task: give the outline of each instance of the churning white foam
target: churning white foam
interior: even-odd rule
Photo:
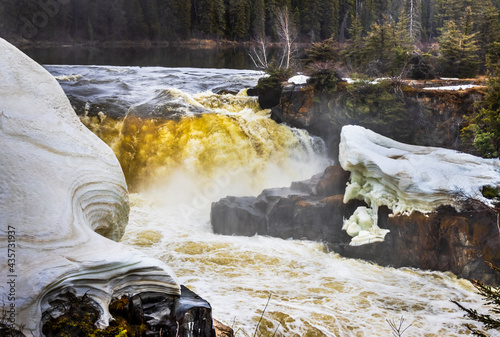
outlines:
[[[468,281],[458,279],[450,273],[430,272],[404,268],[400,269],[386,268],[356,260],[343,258],[334,253],[328,252],[321,243],[305,241],[285,240],[260,236],[246,237],[216,235],[211,232],[207,214],[198,213],[185,217],[178,213],[177,205],[166,207],[161,201],[149,199],[142,194],[132,194],[131,199],[131,209],[130,222],[123,242],[132,245],[165,262],[173,268],[181,283],[189,287],[211,303],[214,317],[237,330],[237,336],[252,336],[268,300],[269,304],[258,329],[263,336],[281,336],[390,336],[391,330],[386,320],[398,321],[402,315],[405,320],[404,325],[412,324],[404,336],[462,336],[467,333],[463,313],[449,300],[457,300],[469,307],[477,307],[481,300]]]

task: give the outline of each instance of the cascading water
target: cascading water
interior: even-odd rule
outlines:
[[[385,268],[359,261],[346,259],[327,251],[321,243],[263,237],[243,237],[215,235],[211,231],[209,220],[210,203],[228,195],[257,195],[264,188],[290,185],[291,181],[306,179],[323,170],[330,162],[325,156],[322,142],[303,131],[276,124],[269,117],[269,111],[260,111],[254,98],[248,97],[242,89],[251,86],[261,74],[248,71],[115,67],[78,67],[52,66],[47,69],[58,76],[68,95],[93,104],[97,101],[104,107],[98,115],[81,115],[82,121],[114,150],[122,166],[132,193],[130,219],[123,241],[170,265],[182,283],[206,298],[212,304],[214,317],[235,329],[237,336],[280,336],[388,336],[392,333],[387,320],[399,321],[402,315],[405,319],[404,326],[412,324],[404,336],[460,336],[468,334],[462,312],[449,299],[455,299],[471,307],[477,307],[481,300],[469,282],[457,279],[453,274],[403,269]],[[128,107],[121,115],[108,113],[105,102]],[[213,93],[224,84],[240,94]]]

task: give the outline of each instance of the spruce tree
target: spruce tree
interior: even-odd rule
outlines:
[[[127,0],[125,3],[125,16],[127,20],[128,34],[128,38],[133,40],[143,38],[147,35],[148,28],[145,22],[143,13],[141,5],[139,0]]]
[[[351,37],[348,41],[347,45],[344,49],[342,54],[347,64],[351,65],[354,69],[358,69],[364,62],[366,57],[365,46],[363,36],[363,26],[360,18],[356,17],[353,22],[352,26],[349,31]]]
[[[324,0],[321,5],[322,5],[321,28],[321,39],[324,40],[337,35],[338,17],[338,2],[334,0]]]
[[[463,29],[459,28],[454,21],[448,21],[441,36],[438,40],[440,45],[440,58],[441,72],[443,76],[450,76],[463,78],[468,77],[472,77],[477,74],[479,62],[478,57],[478,52],[479,48],[477,44],[476,33],[471,32],[472,28],[471,9],[472,8],[468,7],[464,18]]]
[[[250,20],[249,21],[250,9],[250,5],[248,0],[229,0],[229,8],[228,12],[229,16],[229,25],[231,36],[238,39],[242,39],[248,35],[248,31]]]
[[[393,64],[395,52],[394,53],[395,44],[394,27],[393,22],[389,22],[384,16],[382,23],[373,23],[370,30],[365,38],[365,52],[367,56],[366,62],[367,62],[365,69],[368,74],[372,76],[378,76],[387,73],[391,68]]]
[[[265,35],[265,15],[264,0],[256,0],[252,2],[251,13],[251,30],[252,38],[257,39]]]

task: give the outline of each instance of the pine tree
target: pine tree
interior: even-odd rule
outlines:
[[[395,44],[394,27],[392,22],[388,22],[384,17],[382,23],[373,23],[370,30],[365,38],[365,52],[368,57],[367,60],[366,70],[369,75],[377,76],[381,74],[385,74],[392,67],[394,59],[395,51],[394,53]]]
[[[488,0],[484,7],[482,9],[481,18],[478,22],[478,34],[477,36],[480,48],[479,55],[481,63],[485,65],[495,58],[499,50],[496,47],[496,43],[500,41],[500,34],[499,11],[493,4],[492,1]]]
[[[173,0],[173,14],[175,19],[173,20],[175,30],[179,36],[184,38],[188,36],[190,32],[191,28],[191,0]]]
[[[462,139],[466,142],[471,142],[481,156],[488,158],[494,158],[500,156],[500,77],[491,76],[488,81],[488,90],[484,99],[481,103],[478,112],[474,113],[468,121],[468,126],[461,130]]]
[[[363,37],[363,26],[360,18],[358,17],[354,19],[352,26],[349,31],[351,37],[348,41],[347,45],[344,50],[343,56],[347,63],[354,67],[356,69],[360,67],[364,62],[366,57],[364,40]]]
[[[146,23],[148,27],[148,34],[151,39],[158,37],[160,30],[160,24],[158,14],[158,7],[157,0],[141,0],[141,3]]]

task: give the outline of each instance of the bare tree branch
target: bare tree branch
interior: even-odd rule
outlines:
[[[282,53],[281,60],[279,66],[280,68],[289,69],[292,58],[296,52],[295,43],[296,36],[295,29],[291,21],[289,8],[285,7],[278,12],[277,33],[279,38],[282,45]]]

